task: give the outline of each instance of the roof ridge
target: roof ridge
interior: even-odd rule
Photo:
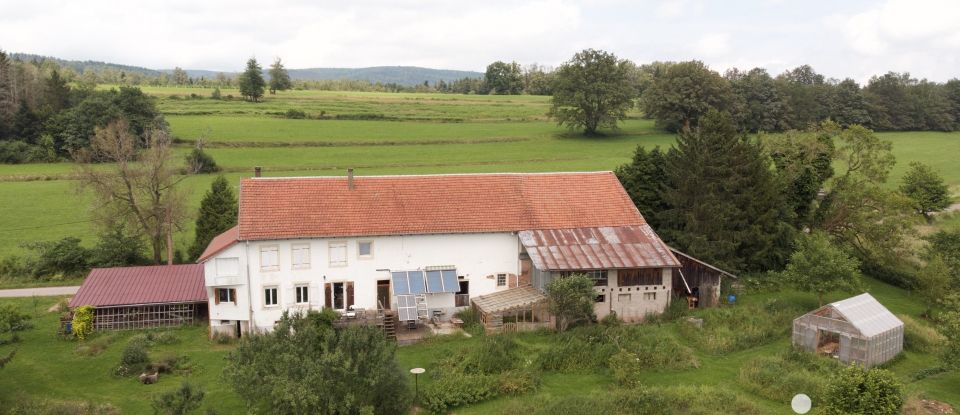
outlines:
[[[354,178],[404,178],[427,177],[453,177],[476,176],[516,176],[520,177],[527,176],[575,175],[576,174],[613,174],[612,170],[599,170],[595,171],[570,171],[548,172],[489,172],[467,173],[448,173],[426,174],[408,174],[386,175],[355,175]],[[247,177],[241,179],[261,181],[282,180],[319,179],[346,179],[346,175],[326,176],[288,176],[260,177]]]

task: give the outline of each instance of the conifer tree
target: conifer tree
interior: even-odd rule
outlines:
[[[292,85],[289,73],[283,65],[280,58],[277,58],[271,66],[269,71],[270,79],[269,89],[271,94],[275,94],[279,90],[281,91],[290,89]]]
[[[189,256],[194,259],[199,257],[213,238],[229,229],[237,224],[238,204],[236,197],[225,177],[221,175],[216,178],[202,200],[196,223],[196,234],[194,244],[190,247]]]
[[[622,165],[615,170],[616,175],[638,209],[650,225],[654,228],[658,228],[657,214],[667,208],[661,195],[665,181],[664,167],[665,163],[665,155],[659,146],[648,152],[644,147],[638,146],[631,162]]]
[[[257,103],[263,95],[266,83],[262,75],[262,69],[255,58],[250,58],[247,63],[246,70],[240,76],[238,82],[241,95],[246,99]]]
[[[772,171],[770,159],[764,155],[760,144],[738,133],[731,115],[711,110],[701,119],[698,129],[684,130],[678,138],[677,145],[667,153],[664,171],[667,184],[662,196],[668,208],[659,214],[659,233],[672,244],[694,256],[732,270],[745,271],[776,269],[782,267],[790,253],[794,233],[789,223],[791,212],[784,198],[781,184]]]

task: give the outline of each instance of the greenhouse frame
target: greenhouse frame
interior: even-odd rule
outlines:
[[[903,350],[904,323],[882,305],[871,294],[866,293],[826,305],[795,319],[793,323],[793,345],[806,351],[829,355],[844,363],[856,363],[868,368],[881,364],[897,356]]]

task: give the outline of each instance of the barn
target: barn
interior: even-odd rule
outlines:
[[[795,319],[793,325],[793,345],[804,350],[832,356],[845,363],[857,363],[867,368],[878,365],[890,360],[903,350],[904,323],[888,310],[867,292],[860,295],[826,305]]]
[[[94,330],[121,330],[183,325],[206,317],[208,296],[204,284],[203,265],[195,264],[175,265],[104,268],[93,268],[69,304],[71,309],[87,305],[94,307]]]

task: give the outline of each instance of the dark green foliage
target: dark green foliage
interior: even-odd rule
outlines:
[[[314,319],[297,314],[292,316],[285,314],[271,333],[244,337],[237,348],[229,354],[223,376],[253,412],[317,414],[402,413],[406,410],[410,398],[406,377],[395,361],[396,345],[386,340],[381,330],[371,326],[351,326],[338,330],[316,324]]]
[[[661,75],[655,77],[651,85],[643,93],[641,104],[646,116],[653,118],[657,121],[657,125],[672,131],[679,131],[684,128],[692,128],[697,126],[700,118],[712,110],[721,110],[728,111],[732,109],[734,97],[729,83],[717,73],[708,68],[702,61],[688,61],[667,66]]]
[[[204,390],[194,385],[187,381],[183,381],[179,388],[162,393],[155,397],[151,405],[156,414],[171,415],[183,415],[191,413],[199,408],[206,394]]]
[[[904,400],[902,386],[892,373],[883,369],[876,369],[864,370],[861,366],[854,364],[839,371],[831,380],[824,395],[823,408],[825,414],[835,415],[858,414],[891,415],[899,413]]]
[[[565,125],[572,129],[582,129],[586,135],[595,135],[600,128],[617,128],[617,122],[626,118],[626,111],[633,106],[633,98],[630,71],[632,65],[628,61],[617,58],[614,54],[598,50],[586,49],[574,55],[572,59],[564,63],[556,72],[553,88],[552,106],[548,114],[561,125]]]
[[[816,73],[810,65],[803,65],[778,75],[777,80],[784,95],[787,99],[787,104],[791,112],[789,118],[792,129],[806,129],[823,121],[829,117],[829,107],[831,92],[830,86],[825,82],[823,75]]]
[[[307,117],[306,113],[304,111],[296,109],[289,109],[284,113],[284,117],[288,119],[303,119]]]
[[[947,208],[951,203],[949,188],[941,176],[928,165],[918,162],[911,162],[909,169],[903,177],[900,191],[912,200],[916,211],[927,217],[930,212],[935,212]]]
[[[37,114],[32,111],[25,101],[21,101],[18,111],[14,117],[10,136],[16,140],[29,144],[34,145],[38,144],[42,131],[42,120]]]
[[[130,131],[139,138],[137,145],[145,147],[147,130],[156,127],[165,127],[161,114],[157,109],[153,98],[145,94],[138,88],[120,86],[119,90],[77,92],[75,97],[79,100],[77,104],[52,116],[45,124],[45,132],[51,135],[56,153],[61,156],[68,156],[71,151],[88,148],[91,140],[97,127],[104,127],[111,122],[122,118],[127,121]]]
[[[595,293],[593,289],[593,280],[581,274],[566,277],[556,278],[548,282],[546,286],[546,291],[549,301],[550,312],[556,317],[556,326],[559,331],[564,331],[572,324],[579,322],[593,320],[593,312]]]
[[[756,405],[740,396],[734,391],[726,388],[709,386],[644,386],[633,388],[618,388],[592,395],[580,395],[552,397],[514,404],[499,413],[506,415],[570,415],[593,414],[629,415],[678,415],[701,414],[732,414],[757,415],[764,413]]]
[[[513,62],[509,63],[498,61],[487,66],[484,78],[486,87],[491,94],[513,95],[520,94],[523,88],[523,80],[519,63]]]
[[[772,301],[762,306],[755,305],[705,309],[697,315],[704,319],[703,328],[698,328],[691,324],[680,325],[681,333],[685,338],[693,341],[696,346],[709,353],[720,355],[761,345],[783,338],[789,334],[792,320],[805,311],[801,308],[778,301]]]
[[[0,141],[0,163],[7,164],[18,164],[50,161],[44,148],[19,141]]]
[[[25,247],[33,251],[36,255],[35,262],[30,265],[33,275],[37,277],[59,274],[70,276],[79,276],[86,272],[89,266],[90,250],[81,246],[80,239],[73,237],[67,237],[57,241],[36,242],[24,244]]]
[[[741,128],[749,132],[770,131],[782,131],[789,128],[789,109],[785,98],[772,77],[763,68],[755,68],[745,73],[734,70],[727,73],[727,78],[730,82],[733,92],[736,97],[736,117]]]
[[[241,95],[245,99],[253,102],[257,102],[262,98],[266,84],[262,74],[262,69],[255,58],[250,58],[247,62],[245,71],[239,75],[238,81],[238,85]]]
[[[944,263],[949,270],[952,286],[956,289],[960,289],[960,228],[953,230],[941,230],[931,235],[926,238],[929,243],[926,254],[927,258],[939,257]]]
[[[792,208],[794,215],[794,227],[801,229],[809,224],[811,217],[815,199],[825,183],[834,173],[832,163],[835,150],[831,134],[827,132],[836,129],[836,124],[825,123],[820,127],[806,131],[791,130],[779,135],[765,135],[761,139],[774,163],[778,173],[786,188],[786,201]]]
[[[830,109],[831,119],[843,127],[847,127],[851,125],[871,125],[872,121],[869,114],[867,102],[862,90],[858,84],[853,80],[848,78],[836,85]]]
[[[234,193],[225,177],[219,176],[213,182],[210,189],[202,199],[196,222],[196,235],[195,240],[189,251],[189,256],[194,259],[199,257],[213,238],[236,225],[238,212],[237,199]]]
[[[32,328],[33,326],[30,321],[30,316],[26,313],[20,311],[15,305],[8,303],[0,304],[0,337],[0,345],[19,342],[19,335],[16,333]],[[11,351],[8,357],[0,357],[0,368],[13,357],[15,351]],[[9,338],[4,337],[8,334],[12,336]]]
[[[814,402],[819,402],[825,392],[829,375],[843,367],[838,362],[815,354],[797,350],[791,350],[776,356],[769,356],[757,357],[743,365],[739,370],[738,382],[745,388],[750,391],[773,401],[788,402],[795,394],[804,393],[811,397]]]
[[[120,364],[116,373],[121,374],[134,374],[141,369],[150,361],[147,353],[147,349],[149,342],[145,337],[139,336],[133,336],[128,342],[121,355]]]
[[[738,133],[730,115],[712,110],[702,119],[698,128],[681,132],[676,145],[666,155],[665,173],[667,185],[662,197],[669,208],[660,212],[657,221],[660,226],[658,233],[677,248],[694,256],[725,269],[736,271],[749,271],[775,269],[783,266],[791,250],[793,230],[789,223],[792,218],[779,181],[773,174],[770,159],[766,157],[760,144]]]
[[[98,267],[116,267],[147,264],[148,261],[144,254],[146,248],[142,238],[129,234],[123,226],[119,225],[115,225],[110,229],[101,235],[98,244],[92,251],[91,265]]]
[[[657,213],[666,210],[667,206],[663,199],[662,194],[666,183],[665,166],[665,156],[658,146],[649,152],[642,146],[638,145],[631,162],[619,166],[614,172],[638,209],[644,216],[646,220],[654,229],[658,229]]]
[[[589,372],[611,367],[611,359],[620,352],[630,353],[637,368],[644,371],[671,370],[680,370],[698,367],[699,362],[691,349],[683,345],[673,336],[660,331],[653,331],[650,326],[636,326],[622,325],[612,326],[597,325],[585,327],[578,327],[558,335],[548,349],[541,352],[534,363],[540,370],[573,373]]]
[[[940,332],[946,339],[942,346],[940,359],[944,367],[955,369],[960,368],[960,310],[952,309],[941,315],[938,319],[940,324],[938,326]]]
[[[213,158],[200,147],[195,147],[186,157],[186,163],[188,171],[193,174],[205,174],[218,172],[222,170],[217,164]]]

